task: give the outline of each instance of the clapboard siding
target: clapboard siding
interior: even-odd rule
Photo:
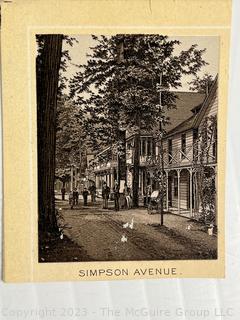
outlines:
[[[189,176],[188,172],[184,171],[181,172],[180,181],[180,208],[183,209],[188,209],[189,188]],[[171,184],[172,200],[172,206],[177,208],[178,206],[178,197],[174,195],[174,183],[172,180]]]
[[[183,133],[186,134],[186,156],[184,157],[181,152],[182,144],[182,135],[183,134],[179,133],[171,137],[172,143],[172,154],[174,158],[172,163],[169,165],[174,166],[174,165],[179,166],[185,166],[191,164],[193,155],[193,133],[192,129],[187,131]],[[167,139],[163,141],[163,146],[164,152],[165,150],[164,157],[165,163],[168,163],[169,159],[169,155],[168,142],[171,139]]]
[[[188,209],[188,201],[189,183],[189,178],[188,173],[182,172],[180,178],[180,207],[184,209]]]
[[[187,165],[191,163],[192,161],[193,152],[192,148],[193,142],[193,134],[192,130],[186,132],[186,155],[184,158],[182,154],[181,155],[181,162],[183,165]],[[181,140],[181,135],[180,138]]]

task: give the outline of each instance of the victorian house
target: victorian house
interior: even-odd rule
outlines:
[[[217,134],[216,127],[214,133],[211,138],[206,140],[208,152],[207,156],[201,157],[203,144],[201,143],[203,128],[210,119],[216,118],[218,105],[217,86],[217,78],[216,78],[208,94],[189,92],[177,92],[176,108],[169,110],[167,114],[171,123],[167,126],[165,135],[163,140],[164,166],[164,170],[166,177],[166,186],[165,209],[179,214],[183,214],[189,217],[196,216],[200,208],[198,193],[195,174],[198,166],[203,165],[207,166],[216,173],[217,161]],[[158,185],[154,178],[154,174],[158,169],[160,156],[158,143],[152,133],[142,129],[140,139],[140,151],[139,192],[140,198],[145,194],[146,186],[151,185],[152,190],[157,189]],[[117,168],[118,164],[117,157],[112,151],[112,147],[108,147],[100,153],[96,155],[93,164],[97,190],[100,189],[104,180],[111,188],[117,176]],[[134,135],[127,131],[126,140],[126,152],[127,182],[130,187],[132,186],[132,173],[134,145]]]

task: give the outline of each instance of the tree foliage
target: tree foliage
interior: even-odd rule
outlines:
[[[197,189],[196,196],[200,199],[199,203],[201,207],[200,214],[200,220],[208,224],[215,222],[216,210],[216,175],[215,168],[210,165],[216,161],[216,150],[214,150],[214,145],[217,145],[217,116],[211,116],[205,118],[201,126],[198,138],[198,151],[196,159],[195,157],[194,168],[195,186]]]
[[[176,95],[169,89],[175,89],[181,87],[181,80],[183,75],[196,74],[206,63],[202,57],[206,49],[200,50],[195,43],[187,50],[181,51],[177,56],[174,51],[181,43],[177,40],[172,40],[162,35],[145,35],[139,34],[133,35],[122,34],[111,36],[92,36],[96,43],[88,57],[87,65],[79,65],[80,70],[73,78],[70,84],[71,95],[76,103],[84,106],[89,115],[85,124],[92,139],[92,145],[101,147],[119,142],[119,130],[123,129],[134,134],[135,138],[133,157],[134,161],[133,186],[133,202],[137,205],[138,197],[140,129],[144,128],[150,131],[155,130],[158,137],[162,138],[164,133],[164,126],[169,120],[166,115],[166,110],[175,106]],[[159,91],[162,90],[159,85],[159,77],[161,73],[163,90],[160,103],[159,99]],[[160,120],[162,125],[159,133],[159,124]]]
[[[87,121],[89,129],[93,129],[92,135],[101,142],[106,144],[117,139],[119,125],[133,130],[136,126],[136,116],[139,111],[140,117],[140,126],[151,129],[158,124],[160,118],[158,104],[158,91],[159,73],[163,72],[163,79],[162,83],[166,90],[162,96],[162,105],[168,108],[173,107],[175,102],[176,96],[168,90],[171,88],[179,88],[181,85],[181,79],[184,74],[196,74],[206,63],[202,57],[206,50],[199,50],[196,45],[192,45],[189,50],[183,51],[178,55],[174,55],[175,48],[179,46],[180,42],[176,40],[169,40],[168,36],[156,35],[118,35],[109,37],[103,36],[92,36],[96,43],[88,57],[87,64],[79,66],[80,70],[74,77],[70,83],[71,93],[77,104],[85,104],[86,108],[90,115]]]
[[[82,127],[82,119],[81,117],[82,113],[74,103],[65,95],[58,99],[57,114],[57,121],[56,144],[56,165],[55,176],[59,179],[64,183],[70,179],[70,170],[71,166],[80,167],[82,162],[84,152],[86,147],[86,136],[84,131]]]
[[[208,95],[209,91],[210,88],[214,81],[213,76],[207,73],[205,73],[203,77],[200,77],[196,75],[194,79],[192,81],[188,83],[190,86],[190,90],[199,92],[200,93],[204,93]]]

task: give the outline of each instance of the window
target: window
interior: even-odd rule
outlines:
[[[174,197],[178,197],[178,178],[176,177],[174,177]]]
[[[213,142],[212,149],[213,156],[215,159],[216,162],[217,158],[217,127],[215,127],[214,132]]]
[[[198,129],[195,129],[193,132],[193,159],[196,160],[197,160],[198,154]]]
[[[181,139],[181,147],[182,155],[182,159],[185,159],[186,157],[186,134],[182,134]]]
[[[142,156],[145,156],[146,154],[146,148],[145,139],[142,139]]]
[[[156,153],[156,144],[154,140],[152,142],[152,153],[155,157]]]
[[[170,138],[168,141],[168,160],[170,164],[172,161],[172,141]]]
[[[147,155],[150,156],[151,154],[151,141],[152,143],[151,138],[148,138],[147,141]]]
[[[193,134],[193,138],[194,142],[197,141],[198,137],[198,129],[194,129]]]

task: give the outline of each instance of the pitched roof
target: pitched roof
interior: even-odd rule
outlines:
[[[166,128],[167,133],[177,127],[184,122],[192,118],[193,114],[192,109],[196,108],[197,107],[203,103],[205,97],[205,93],[189,92],[176,92],[177,98],[175,104],[176,102],[176,108],[171,109],[166,112],[166,116],[170,118],[170,124],[167,125]]]
[[[208,97],[204,95],[205,98],[201,105],[201,108],[199,104],[197,106],[191,109],[191,116],[172,129],[167,131],[167,135],[165,136],[170,136],[174,134],[179,133],[186,131],[190,129],[197,128],[201,120],[204,115],[207,108],[216,90],[217,86],[217,77],[216,77],[210,89]],[[194,114],[192,112],[196,111]]]
[[[168,137],[174,134],[175,134],[190,130],[192,128],[193,128],[194,123],[196,118],[197,118],[197,115],[192,115],[192,116],[181,123],[176,127],[169,131],[168,131],[166,136],[164,137]]]
[[[200,108],[203,102],[205,97],[205,93],[191,92],[174,92],[177,97],[175,103],[175,108],[172,108],[166,111],[166,116],[169,117],[170,121],[165,127],[167,134],[173,130],[174,130],[180,126],[181,131],[187,130],[187,126],[191,126],[192,125],[194,109]],[[145,129],[141,129],[141,135],[151,135],[154,131],[154,129],[151,130],[151,132]],[[128,129],[127,135],[127,139],[135,133]]]
[[[218,85],[218,75],[217,75],[211,87],[208,95],[205,99],[199,112],[196,119],[195,118],[194,124],[193,124],[195,128],[198,127],[209,105],[214,97],[214,95],[216,92]]]

